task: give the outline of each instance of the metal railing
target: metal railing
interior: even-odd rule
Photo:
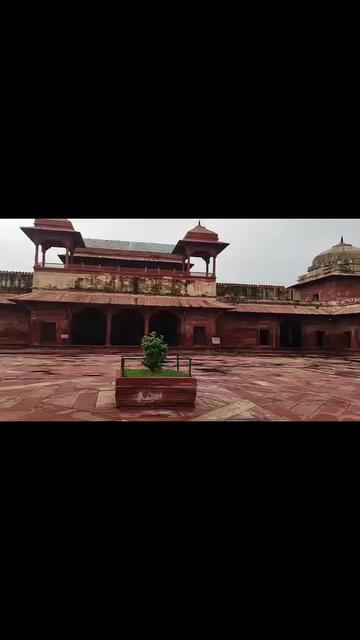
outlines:
[[[180,360],[184,360],[188,361],[189,365],[189,373],[188,377],[192,377],[192,358],[184,356],[177,355],[172,359],[168,358],[168,357],[164,360],[163,364],[176,363],[176,370],[180,373]],[[143,360],[144,355],[140,356],[121,356],[121,368],[120,366],[121,373],[121,377],[126,377],[125,366],[126,360]]]

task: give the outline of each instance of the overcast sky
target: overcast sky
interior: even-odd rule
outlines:
[[[230,246],[221,253],[217,262],[217,280],[221,282],[290,285],[296,282],[298,275],[305,273],[316,255],[340,241],[341,234],[346,242],[360,247],[360,219],[222,219],[202,218],[201,223],[209,229],[218,233],[221,241],[229,242]],[[70,219],[76,230],[80,231],[85,238],[175,244],[192,228],[197,225],[198,219]],[[20,229],[20,226],[33,226],[33,219],[0,219],[0,270],[15,271],[32,271],[34,260],[34,245]],[[64,251],[60,249],[52,249],[47,254],[47,262],[58,262],[57,254]],[[204,262],[194,259],[195,270],[204,270]]]

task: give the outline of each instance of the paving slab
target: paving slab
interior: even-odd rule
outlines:
[[[0,421],[109,421],[124,422],[159,421],[270,421],[360,421],[360,354],[352,354],[351,358],[340,356],[323,357],[315,354],[294,356],[274,354],[225,354],[197,353],[193,361],[193,372],[198,381],[198,392],[195,407],[155,411],[150,408],[117,410],[115,404],[115,372],[119,368],[120,354],[93,352],[72,355],[25,353],[19,352],[0,354]]]

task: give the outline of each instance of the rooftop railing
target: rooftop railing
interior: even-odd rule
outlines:
[[[57,269],[66,270],[74,272],[92,272],[140,276],[144,277],[161,276],[184,278],[185,277],[210,278],[214,277],[212,273],[200,272],[195,272],[177,269],[166,269],[142,267],[144,268],[116,266],[118,267],[100,265],[78,264],[70,264],[67,266],[62,263],[50,263],[46,262],[44,268],[41,263],[35,266],[35,270],[48,269]]]
[[[46,262],[44,268],[63,269],[65,268],[65,265],[61,263],[52,263]],[[34,265],[38,268],[43,268],[41,263],[37,264],[39,265]]]

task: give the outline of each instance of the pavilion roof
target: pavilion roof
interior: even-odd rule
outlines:
[[[5,304],[10,305],[15,304],[7,298],[9,298],[9,297],[13,298],[14,296],[14,294],[9,293],[7,294],[0,294],[0,304]]]
[[[296,315],[321,315],[325,316],[346,315],[357,313],[360,313],[360,305],[341,305],[318,306],[295,304],[291,303],[287,305],[285,304],[280,304],[254,303],[252,304],[243,303],[234,305],[231,311],[239,313],[281,314]]]
[[[114,305],[135,306],[186,308],[219,309],[232,309],[233,305],[220,302],[214,298],[165,296],[151,296],[131,294],[114,294],[78,292],[58,292],[36,291],[32,293],[11,297],[11,299],[17,302],[69,303],[84,304]]]

